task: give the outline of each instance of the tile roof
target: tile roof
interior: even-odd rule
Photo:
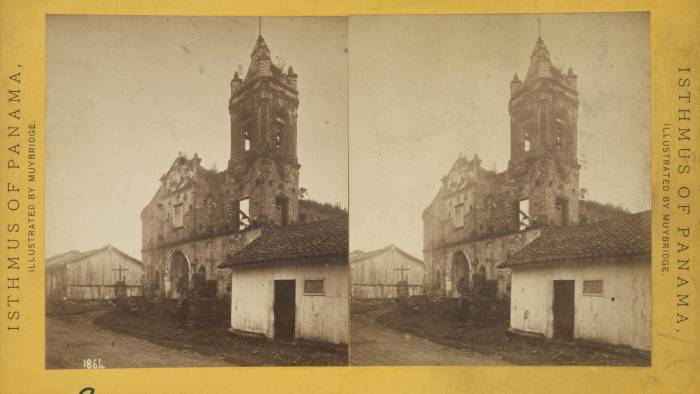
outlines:
[[[224,268],[244,265],[275,262],[291,262],[306,261],[321,258],[339,258],[347,262],[348,254],[348,215],[315,222],[274,227],[263,228],[260,236],[237,253],[229,257],[219,267]]]
[[[587,224],[562,227],[545,228],[537,239],[507,259],[499,268],[505,268],[523,265],[552,263],[588,259],[611,257],[636,256],[651,256],[651,211],[645,211],[639,213],[627,215],[608,220]]]

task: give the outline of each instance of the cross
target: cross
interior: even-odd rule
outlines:
[[[118,280],[121,281],[122,279],[122,272],[128,271],[128,269],[126,268],[122,268],[120,264],[119,268],[115,269],[112,269],[112,271],[116,271],[118,276]]]
[[[411,270],[409,268],[405,268],[402,264],[401,268],[396,268],[393,270],[398,271],[399,271],[400,280],[404,280],[404,276],[403,273]]]

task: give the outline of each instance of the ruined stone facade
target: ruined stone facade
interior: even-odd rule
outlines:
[[[225,180],[225,213],[231,226],[244,227],[246,218],[240,217],[240,204],[249,198],[249,221],[253,223],[286,225],[298,220],[298,181],[300,165],[297,160],[297,110],[298,106],[297,77],[290,66],[285,74],[272,63],[269,49],[260,35],[251,57],[251,63],[244,81],[236,73],[231,83],[231,98],[229,104],[229,111],[231,118],[231,153]]]
[[[509,116],[511,121],[510,140],[510,158],[506,171],[498,173],[484,169],[478,156],[470,160],[461,156],[442,180],[442,186],[431,204],[423,213],[424,229],[424,255],[428,273],[425,284],[428,293],[456,297],[464,295],[477,279],[497,282],[499,296],[505,296],[509,293],[510,272],[495,268],[509,255],[519,250],[537,237],[542,227],[576,224],[579,220],[579,165],[577,157],[577,118],[578,104],[577,77],[570,67],[566,74],[552,65],[549,53],[542,39],[538,38],[530,58],[530,66],[523,81],[515,74],[510,84]]]
[[[292,224],[300,221],[299,176],[300,166],[297,159],[297,110],[298,106],[297,77],[291,66],[285,71],[272,63],[270,51],[263,38],[259,36],[251,56],[251,60],[245,79],[235,72],[231,84],[231,95],[229,103],[230,123],[230,157],[226,170],[219,172],[203,168],[196,153],[191,159],[180,154],[160,181],[160,187],[149,204],[142,210],[142,252],[146,275],[146,294],[172,298],[195,296],[210,297],[224,297],[230,293],[230,274],[217,266],[259,236],[261,227]],[[320,212],[307,202],[302,221],[320,220],[343,212],[338,209]]]

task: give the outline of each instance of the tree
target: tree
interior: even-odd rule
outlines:
[[[579,194],[579,198],[583,200],[585,200],[587,198],[588,190],[585,188],[580,188]]]

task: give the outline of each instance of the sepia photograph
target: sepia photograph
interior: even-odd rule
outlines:
[[[0,0],[0,83],[5,94],[0,155],[1,261],[0,393],[330,393],[543,393],[692,392],[699,386],[697,278],[692,269],[700,239],[696,209],[700,199],[698,116],[694,116],[700,43],[700,2],[689,0],[406,1],[398,0],[254,2],[247,1],[123,0],[119,2]]]
[[[348,215],[348,67],[347,17],[182,17],[47,15],[46,20],[46,369],[306,365],[348,365],[349,312]]]
[[[649,14],[645,13],[539,14],[313,17],[142,17],[49,15],[47,19],[47,167],[46,367],[50,369],[142,367],[332,365],[651,365],[651,251]]]
[[[350,18],[350,167],[351,365],[650,365],[651,339],[650,45],[648,13],[584,14],[557,14],[364,16]]]

